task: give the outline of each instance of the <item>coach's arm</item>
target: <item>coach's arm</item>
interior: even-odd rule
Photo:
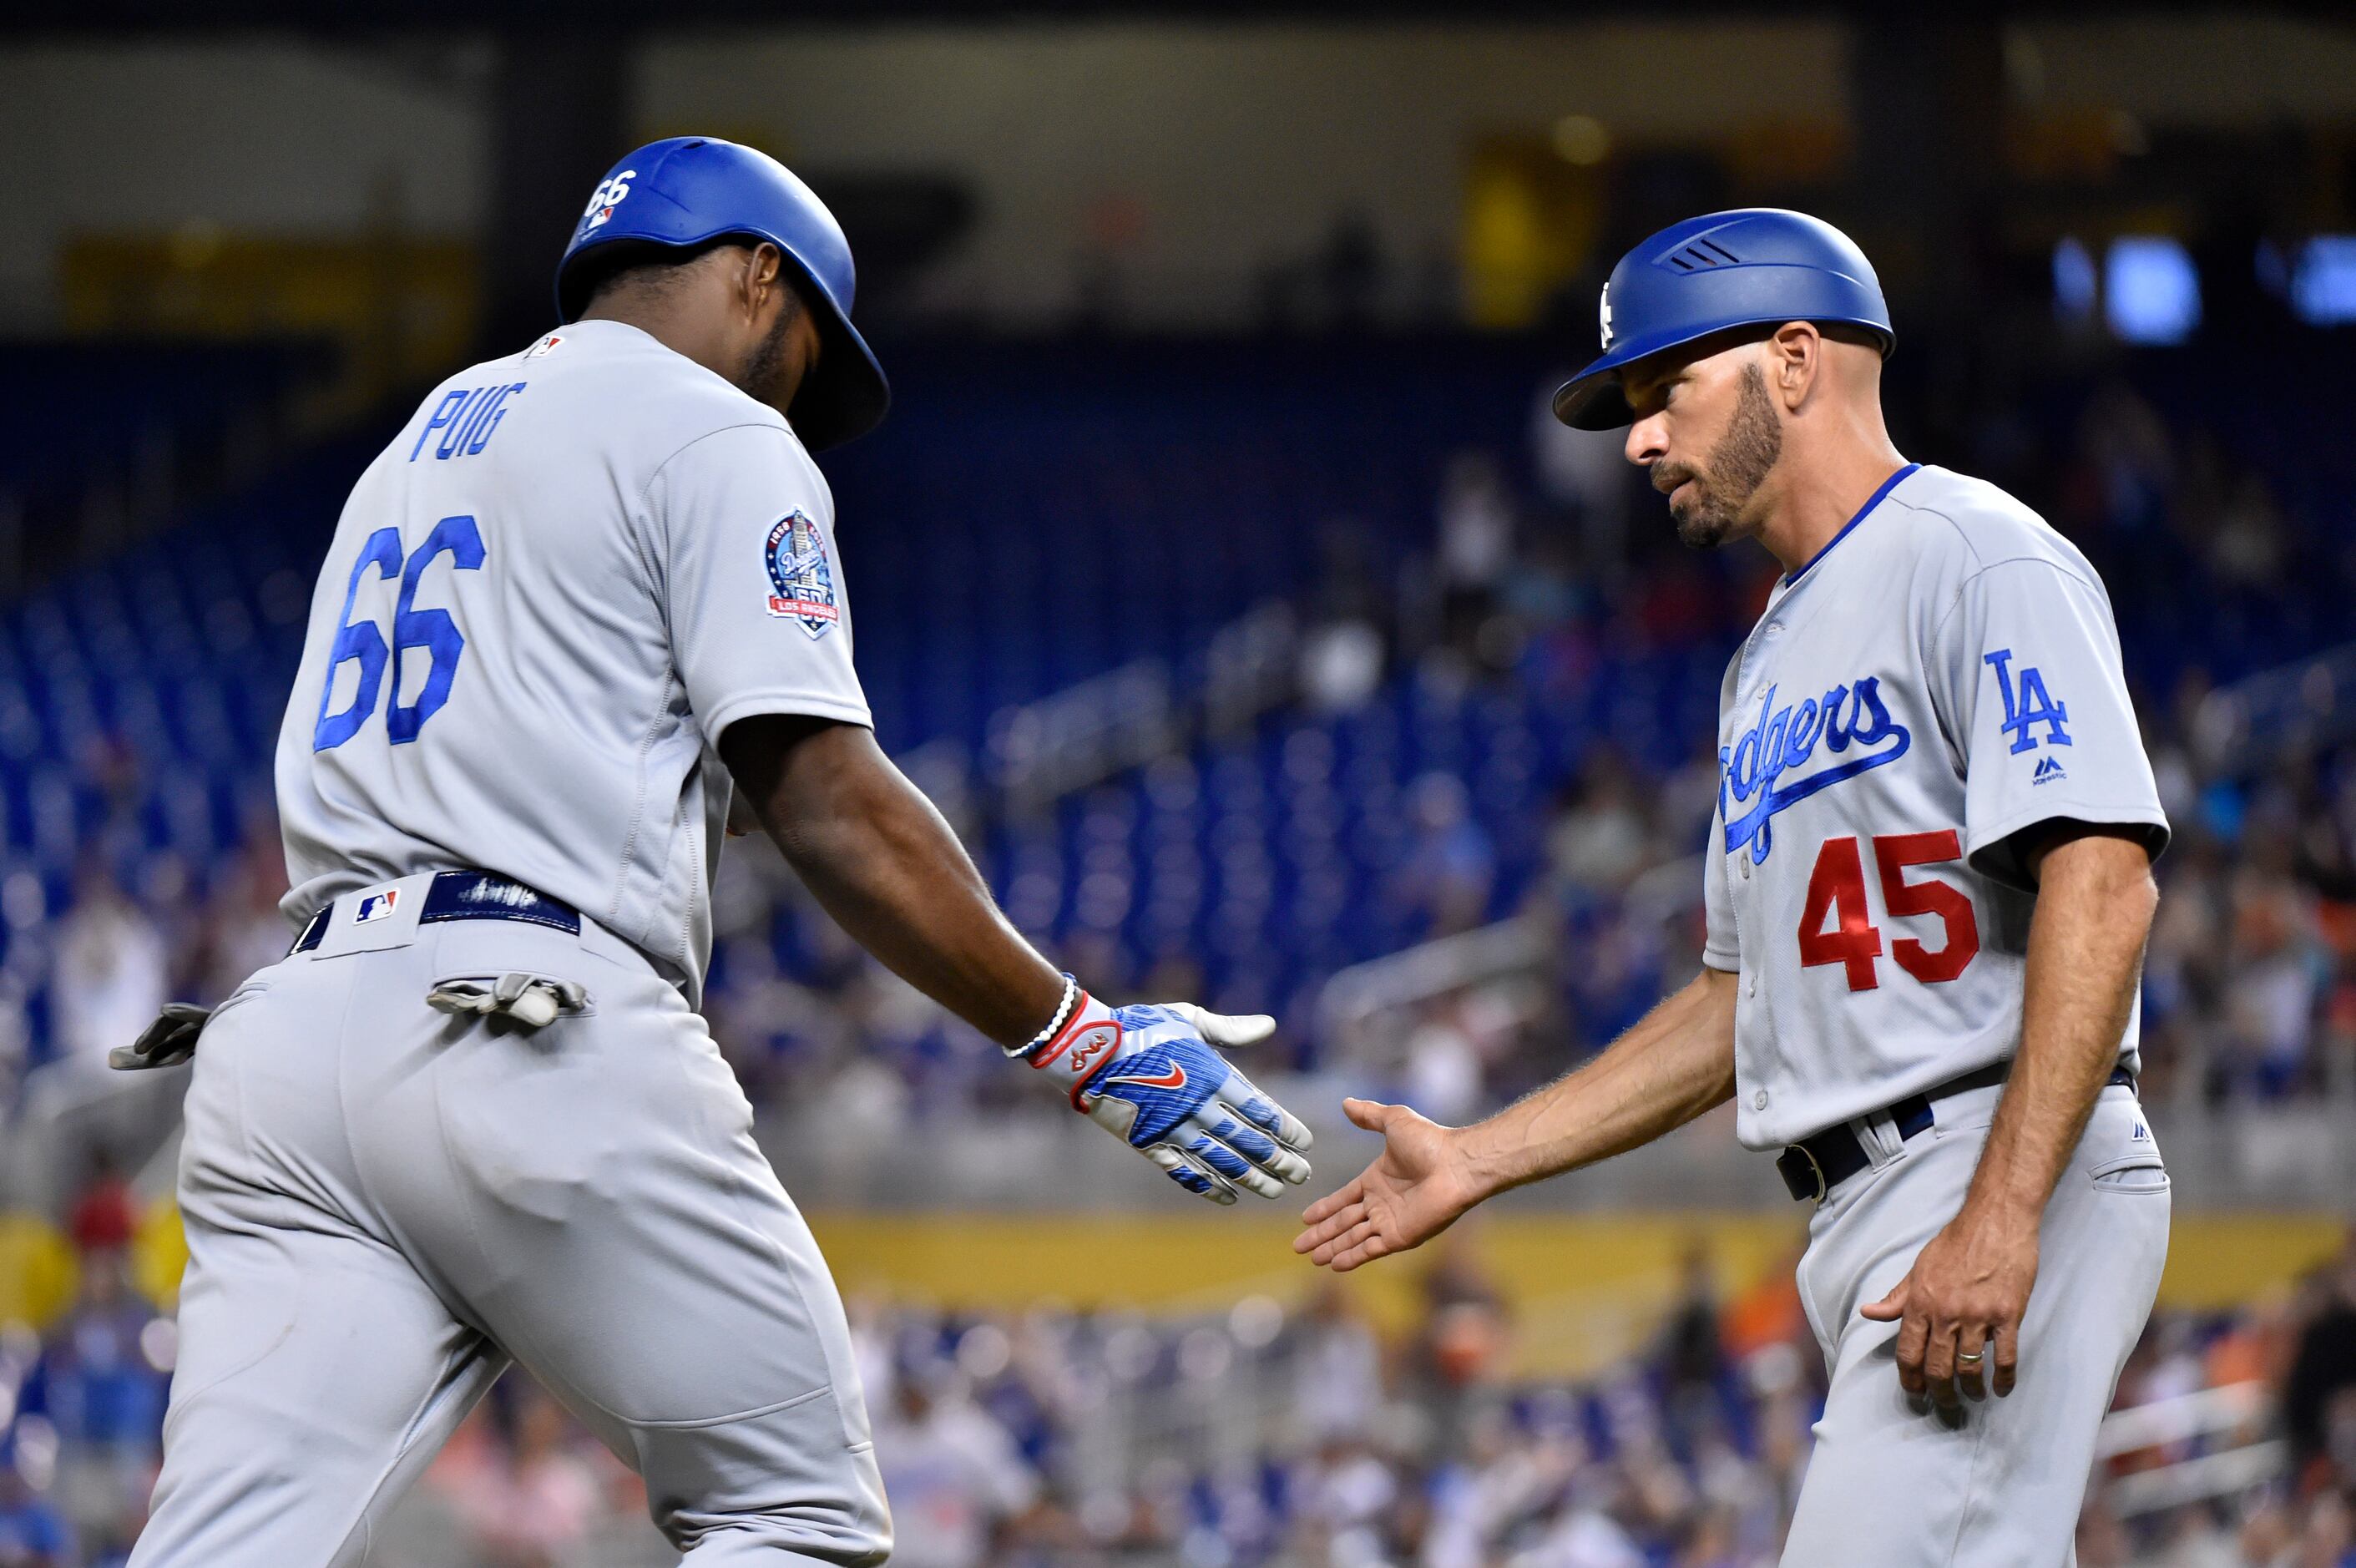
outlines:
[[[721,736],[719,753],[756,816],[809,891],[847,934],[902,978],[1004,1047],[1020,1046],[1036,1035],[1056,1012],[1063,996],[1063,977],[1004,918],[963,846],[928,799],[903,776],[862,725],[798,715],[763,714],[739,719]]]
[[[2041,1217],[2115,1066],[2139,980],[2142,957],[2157,904],[2147,829],[2060,822],[2026,848],[2025,861],[2037,891],[2027,954],[2021,1042],[1961,1211],[1918,1255],[1909,1273],[1885,1298],[1860,1309],[1869,1319],[1903,1320],[1895,1348],[1901,1384],[1951,1409],[1960,1395],[2008,1394],[2017,1375],[2019,1328],[2037,1273]],[[1981,1376],[1988,1339],[1994,1340],[1993,1380]]]
[[[1385,1151],[1359,1176],[1308,1208],[1293,1250],[1338,1273],[1418,1245],[1446,1229],[1462,1212],[1496,1193],[1590,1164],[1651,1142],[1732,1098],[1735,1086],[1736,976],[1706,967],[1695,980],[1663,1001],[1594,1061],[1483,1122],[1462,1128],[1441,1127],[1406,1107],[1347,1099],[1344,1111],[1358,1126],[1385,1134]]]

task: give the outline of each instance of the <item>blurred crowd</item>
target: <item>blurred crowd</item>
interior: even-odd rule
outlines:
[[[1263,1295],[1178,1317],[1040,1306],[1020,1314],[946,1314],[903,1304],[852,1303],[854,1338],[895,1525],[897,1568],[1113,1563],[1323,1568],[1757,1568],[1773,1562],[1806,1466],[1822,1366],[1783,1259],[1756,1282],[1727,1292],[1697,1242],[1670,1285],[1626,1307],[1632,1352],[1574,1377],[1529,1371],[1527,1350],[1560,1354],[1554,1329],[1524,1331],[1462,1230],[1418,1278],[1412,1315],[1387,1334],[1362,1314],[1355,1293],[1330,1281],[1290,1307]],[[2085,1568],[2349,1568],[2356,1547],[2356,1231],[2285,1299],[2225,1315],[2161,1312],[2128,1366],[2116,1403],[2162,1420],[2104,1460],[2091,1482],[2079,1547]],[[80,1285],[70,1308],[41,1333],[17,1324],[0,1333],[0,1556],[6,1568],[76,1568],[123,1563],[152,1484],[174,1341],[171,1322],[126,1284],[126,1208],[119,1184],[102,1180],[75,1207]],[[389,1525],[373,1562],[396,1568],[632,1568],[668,1561],[636,1479],[529,1380],[511,1373],[459,1431]],[[2246,1393],[2218,1417],[2169,1420],[2204,1389]]]
[[[906,1565],[1098,1561],[1705,1568],[1771,1562],[1806,1454],[1819,1360],[1782,1279],[1723,1300],[1697,1259],[1646,1352],[1572,1381],[1521,1375],[1516,1326],[1465,1253],[1432,1271],[1417,1319],[1386,1337],[1333,1293],[1291,1311],[1267,1300],[1188,1321],[1057,1313],[956,1318],[871,1303],[857,1314],[867,1384]],[[1629,654],[1723,651],[1746,628],[1772,571],[1763,556],[1682,553],[1610,436],[1590,437],[1536,417],[1525,454],[1460,456],[1439,484],[1428,551],[1385,571],[1337,538],[1326,580],[1302,602],[1297,707],[1249,738],[1323,798],[1353,787],[1302,725],[1386,701],[1516,703],[1546,714],[1573,690],[1601,709],[1537,812],[1503,808],[1476,769],[1429,768],[1397,789],[1375,896],[1414,940],[1458,937],[1514,917],[1537,936],[1535,960],[1434,992],[1381,1032],[1322,1028],[1316,975],[1284,995],[1225,997],[1180,949],[1136,951],[1084,920],[1033,922],[1023,864],[992,866],[1001,897],[1063,961],[1112,997],[1264,1002],[1284,1015],[1290,1061],[1453,1121],[1478,1116],[1601,1047],[1697,961],[1702,836],[1716,788],[1708,657],[1697,724],[1687,692],[1601,693]],[[2356,586],[2348,548],[2211,434],[2115,381],[2085,400],[2050,451],[1996,421],[1970,436],[1987,471],[2041,508],[2095,559],[2112,586],[2173,837],[2144,988],[2145,1095],[2158,1103],[2256,1105],[2356,1098],[2356,749],[2218,744],[2209,695],[2268,646],[2270,605],[2294,652],[2324,646],[2299,607]],[[2091,1568],[2346,1568],[2356,1472],[2356,1250],[2281,1302],[2217,1317],[2161,1314],[2122,1384],[2127,1406],[2249,1383],[2269,1391],[2227,1427],[2119,1456],[2088,1511],[2080,1559]],[[0,1120],[41,1117],[106,1095],[105,1051],[134,1037],[166,998],[219,998],[287,943],[276,824],[257,809],[238,851],[203,865],[150,848],[130,824],[93,835],[62,908],[29,870],[0,876]],[[706,1011],[753,1099],[884,1136],[926,1119],[1031,1107],[1033,1098],[976,1036],[875,966],[820,913],[757,837],[734,844],[713,895],[719,946]],[[67,1215],[79,1268],[71,1307],[42,1329],[0,1326],[0,1567],[120,1562],[151,1481],[173,1328],[130,1284],[130,1193],[102,1165]],[[405,1517],[414,1563],[515,1568],[650,1561],[637,1483],[537,1390],[510,1379],[449,1446]],[[2179,1498],[2169,1487],[2210,1450],[2282,1443],[2280,1477]],[[1135,787],[1153,805],[1224,766],[1215,748],[1150,768]],[[135,800],[131,749],[104,747],[75,766]],[[101,1127],[83,1155],[145,1152]]]
[[[1190,996],[1281,1015],[1295,1068],[1339,1071],[1446,1120],[1481,1114],[1601,1046],[1689,971],[1699,947],[1699,854],[1717,781],[1708,722],[1717,661],[1748,627],[1773,574],[1765,555],[1744,550],[1699,556],[1677,546],[1612,433],[1569,432],[1538,411],[1527,451],[1510,463],[1471,451],[1451,461],[1438,489],[1429,552],[1383,573],[1336,528],[1325,579],[1303,602],[1297,712],[1227,746],[1280,752],[1280,775],[1343,811],[1360,775],[1333,764],[1323,721],[1405,686],[1419,703],[1508,702],[1524,733],[1547,726],[1577,688],[1597,716],[1563,744],[1558,779],[1502,794],[1477,767],[1376,782],[1390,818],[1366,826],[1380,903],[1403,940],[1444,936],[1516,914],[1543,928],[1554,961],[1537,973],[1443,992],[1381,1038],[1326,1037],[1316,1010],[1325,969],[1280,995],[1207,984],[1183,942],[1144,951],[1087,917],[1090,897],[1130,901],[1102,872],[1066,868],[1070,896],[1027,869],[1020,843],[991,873],[1013,916],[1101,993],[1126,1000]],[[2247,607],[2278,599],[2286,622],[2322,587],[2356,585],[2356,561],[2203,428],[2178,429],[2128,383],[2102,382],[2050,452],[2022,451],[2000,424],[1971,435],[2001,477],[2090,552],[2111,583],[2174,841],[2158,869],[2164,896],[2147,961],[2143,1024],[2148,1094],[2177,1104],[2356,1095],[2356,752],[2219,745],[2207,718],[2211,659],[2232,660],[2265,639]],[[70,1101],[166,997],[216,998],[284,949],[275,824],[257,810],[243,848],[211,866],[143,849],[133,831],[95,835],[66,908],[48,909],[40,879],[18,871],[0,886],[10,937],[0,973],[0,1104],[37,1061]],[[819,1104],[880,1125],[1024,1101],[975,1036],[877,968],[819,912],[765,840],[733,844],[714,896],[719,944],[706,1010],[756,1102]],[[1147,815],[1241,762],[1215,746],[1171,757],[1133,785]],[[1617,692],[1621,660],[1681,650],[1697,691]],[[84,761],[101,778],[134,766],[127,752]]]

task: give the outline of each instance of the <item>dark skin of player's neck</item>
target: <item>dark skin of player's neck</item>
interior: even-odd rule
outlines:
[[[1629,459],[1653,472],[1657,487],[1698,469],[1692,484],[1668,484],[1672,508],[1714,510],[1723,531],[1711,542],[1754,538],[1792,574],[1811,562],[1905,460],[1890,438],[1879,401],[1881,353],[1872,343],[1837,336],[1809,322],[1791,322],[1763,339],[1703,344],[1639,361],[1622,373],[1622,389],[1635,415],[1623,448]],[[1726,494],[1710,468],[1741,407],[1745,381],[1752,371],[1774,417],[1780,446],[1771,467],[1746,494]]]
[[[961,843],[930,801],[898,771],[865,725],[783,713],[751,714],[727,726],[716,746],[738,789],[804,884],[841,929],[897,974],[1004,1047],[1026,1043],[1055,1015],[1063,996],[1063,978],[1003,918]],[[776,246],[724,244],[650,278],[621,277],[596,295],[581,317],[632,325],[784,414],[818,359],[821,343],[811,311],[800,306]]]
[[[611,319],[637,328],[671,349],[716,373],[783,415],[819,358],[822,343],[813,314],[800,304],[779,247],[763,241],[756,244],[722,244],[664,274],[658,285],[625,277],[594,295],[580,319]],[[786,322],[783,339],[770,351],[781,320]]]

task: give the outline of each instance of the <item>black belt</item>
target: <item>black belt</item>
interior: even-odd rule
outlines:
[[[1785,1147],[1775,1163],[1789,1192],[1795,1200],[1821,1201],[1831,1189],[1869,1165],[1872,1159],[1846,1122]],[[1886,1110],[1902,1143],[1934,1125],[1933,1102],[1956,1094],[2000,1084],[2008,1078],[2013,1064],[2008,1059],[1959,1077],[1891,1104]],[[2112,1072],[2105,1086],[2134,1087],[2136,1079],[2124,1067]]]
[[[582,918],[576,910],[515,880],[481,870],[453,870],[437,873],[424,889],[418,924],[470,919],[512,920],[542,925],[579,935]],[[320,908],[307,922],[287,956],[311,951],[321,944],[338,900]],[[399,889],[388,888],[360,898],[354,918],[356,924],[397,914]]]

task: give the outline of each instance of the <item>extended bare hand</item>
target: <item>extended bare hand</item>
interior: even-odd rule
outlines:
[[[1902,1321],[1895,1349],[1899,1380],[1909,1395],[1928,1396],[1946,1412],[1959,1408],[1959,1395],[1981,1401],[1991,1388],[1997,1396],[2008,1395],[2016,1384],[2019,1329],[2038,1269],[2039,1239],[2036,1220],[1974,1213],[1967,1209],[1924,1246],[1907,1275],[1882,1300],[1861,1306],[1861,1315],[1871,1321]],[[1987,1341],[1994,1339],[1993,1380],[1985,1379]]]
[[[1312,1263],[1344,1273],[1391,1253],[1408,1250],[1440,1233],[1483,1196],[1473,1183],[1455,1130],[1437,1124],[1407,1107],[1349,1098],[1343,1107],[1355,1125],[1385,1134],[1385,1150],[1365,1170],[1341,1188],[1311,1205],[1302,1214],[1306,1228],[1293,1241],[1295,1252],[1307,1254]]]

